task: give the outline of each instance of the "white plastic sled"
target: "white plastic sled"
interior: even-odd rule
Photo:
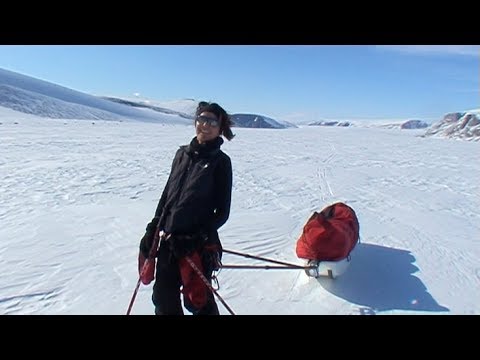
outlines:
[[[327,277],[331,279],[335,279],[336,277],[340,276],[346,272],[351,262],[352,258],[351,256],[355,249],[355,247],[346,258],[336,261],[327,261],[311,260],[307,260],[306,265],[311,268],[305,269],[305,271],[308,276],[316,278],[321,277]]]

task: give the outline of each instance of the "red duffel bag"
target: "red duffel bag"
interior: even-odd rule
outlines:
[[[338,202],[324,208],[320,213],[314,212],[305,225],[302,233],[296,244],[296,253],[299,258],[311,260],[328,261],[337,261],[346,258],[354,248],[359,238],[359,223],[356,215],[353,209],[344,203]]]

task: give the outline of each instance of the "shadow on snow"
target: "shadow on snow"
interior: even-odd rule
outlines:
[[[352,261],[347,271],[341,276],[333,280],[322,277],[317,279],[321,286],[333,294],[348,301],[368,308],[367,313],[392,310],[427,311],[436,312],[450,311],[446,307],[439,305],[428,292],[426,287],[419,278],[413,275],[419,270],[415,265],[415,257],[408,251],[370,244],[359,243],[352,255]]]

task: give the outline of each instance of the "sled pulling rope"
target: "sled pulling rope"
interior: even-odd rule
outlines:
[[[313,265],[309,263],[307,266],[298,265],[266,258],[252,255],[230,250],[223,249],[223,252],[248,258],[274,263],[280,265],[267,265],[263,266],[259,265],[225,265],[221,264],[220,268],[239,269],[277,269],[284,270],[286,269],[305,270],[308,276],[310,271],[318,274],[318,263],[313,264]],[[186,256],[185,259],[209,289],[220,301],[229,312],[232,315],[236,315],[233,311],[213,287],[210,283],[206,278],[202,272],[195,264],[192,259],[188,256]]]
[[[272,265],[274,266],[266,265],[222,265],[221,268],[230,269],[263,269],[267,270],[274,269],[280,270],[291,269],[299,270],[297,269],[305,269],[305,270],[313,268],[313,266],[298,267],[297,265],[293,266],[288,266]]]
[[[306,265],[301,265],[284,262],[263,257],[257,256],[252,255],[230,250],[223,249],[223,252],[244,257],[274,263],[282,266],[266,265],[265,266],[259,265],[221,265],[221,268],[238,269],[267,269],[265,270],[274,269],[288,269],[305,270],[308,276],[313,276],[308,273],[318,268],[318,263],[310,263]]]

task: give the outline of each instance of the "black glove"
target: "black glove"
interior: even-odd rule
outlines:
[[[146,226],[146,231],[140,242],[140,251],[145,258],[148,258],[149,253],[152,246],[159,219],[158,217],[154,217],[150,223]]]
[[[184,234],[180,235],[176,234],[177,235],[172,235],[166,239],[170,249],[174,256],[179,259],[189,255],[200,248],[205,241],[205,237],[200,234]]]

